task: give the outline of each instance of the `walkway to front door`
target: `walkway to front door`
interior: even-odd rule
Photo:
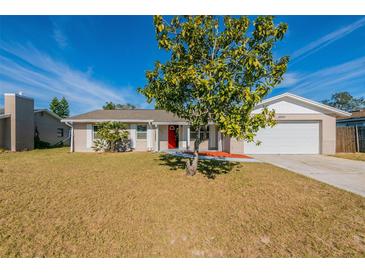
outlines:
[[[178,140],[178,126],[176,125],[169,125],[168,128],[168,149],[172,149],[177,148]]]

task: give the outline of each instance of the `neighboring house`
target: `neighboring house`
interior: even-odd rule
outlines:
[[[365,109],[360,110],[351,112],[351,117],[343,119],[344,118],[338,118],[336,123],[338,127],[352,127],[356,126],[361,127],[365,127]]]
[[[336,116],[349,117],[349,113],[301,97],[290,93],[285,93],[263,101],[256,108],[253,113],[258,112],[265,106],[276,111],[277,125],[272,128],[261,129],[257,135],[257,139],[263,143],[259,146],[222,135],[214,124],[210,124],[203,128],[201,135],[203,141],[200,146],[200,150],[215,150],[233,153],[260,154],[334,154],[336,147]],[[71,138],[71,151],[82,152],[93,152],[93,142],[95,137],[96,123],[107,121],[119,121],[127,124],[133,150],[142,151],[161,151],[169,149],[192,149],[196,135],[185,120],[163,110],[134,109],[136,110],[98,110],[75,116],[62,120],[72,125]]]
[[[0,147],[14,151],[26,150],[30,150],[34,148],[34,138],[37,133],[41,141],[47,142],[53,145],[62,141],[66,141],[69,136],[70,127],[61,121],[61,118],[55,114],[45,109],[38,109],[34,110],[34,99],[18,94],[10,93],[6,93],[4,96],[4,108],[0,114]]]

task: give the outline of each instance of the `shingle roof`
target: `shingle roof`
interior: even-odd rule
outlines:
[[[164,110],[144,109],[133,109],[129,110],[97,110],[83,114],[78,115],[67,118],[62,121],[83,121],[111,120],[141,121],[162,122],[187,122],[183,119],[179,118],[173,114]]]

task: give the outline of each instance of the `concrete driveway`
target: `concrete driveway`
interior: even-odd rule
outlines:
[[[261,161],[269,163],[274,165],[315,179],[337,187],[360,195],[365,197],[365,162],[344,159],[321,155],[250,155],[253,157]]]

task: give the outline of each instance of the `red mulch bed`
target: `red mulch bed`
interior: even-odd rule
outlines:
[[[244,154],[233,154],[225,152],[215,151],[203,151],[199,152],[199,155],[204,156],[216,157],[233,158],[245,158],[250,159],[253,157],[250,157]],[[185,152],[188,153],[192,154],[192,152]]]

